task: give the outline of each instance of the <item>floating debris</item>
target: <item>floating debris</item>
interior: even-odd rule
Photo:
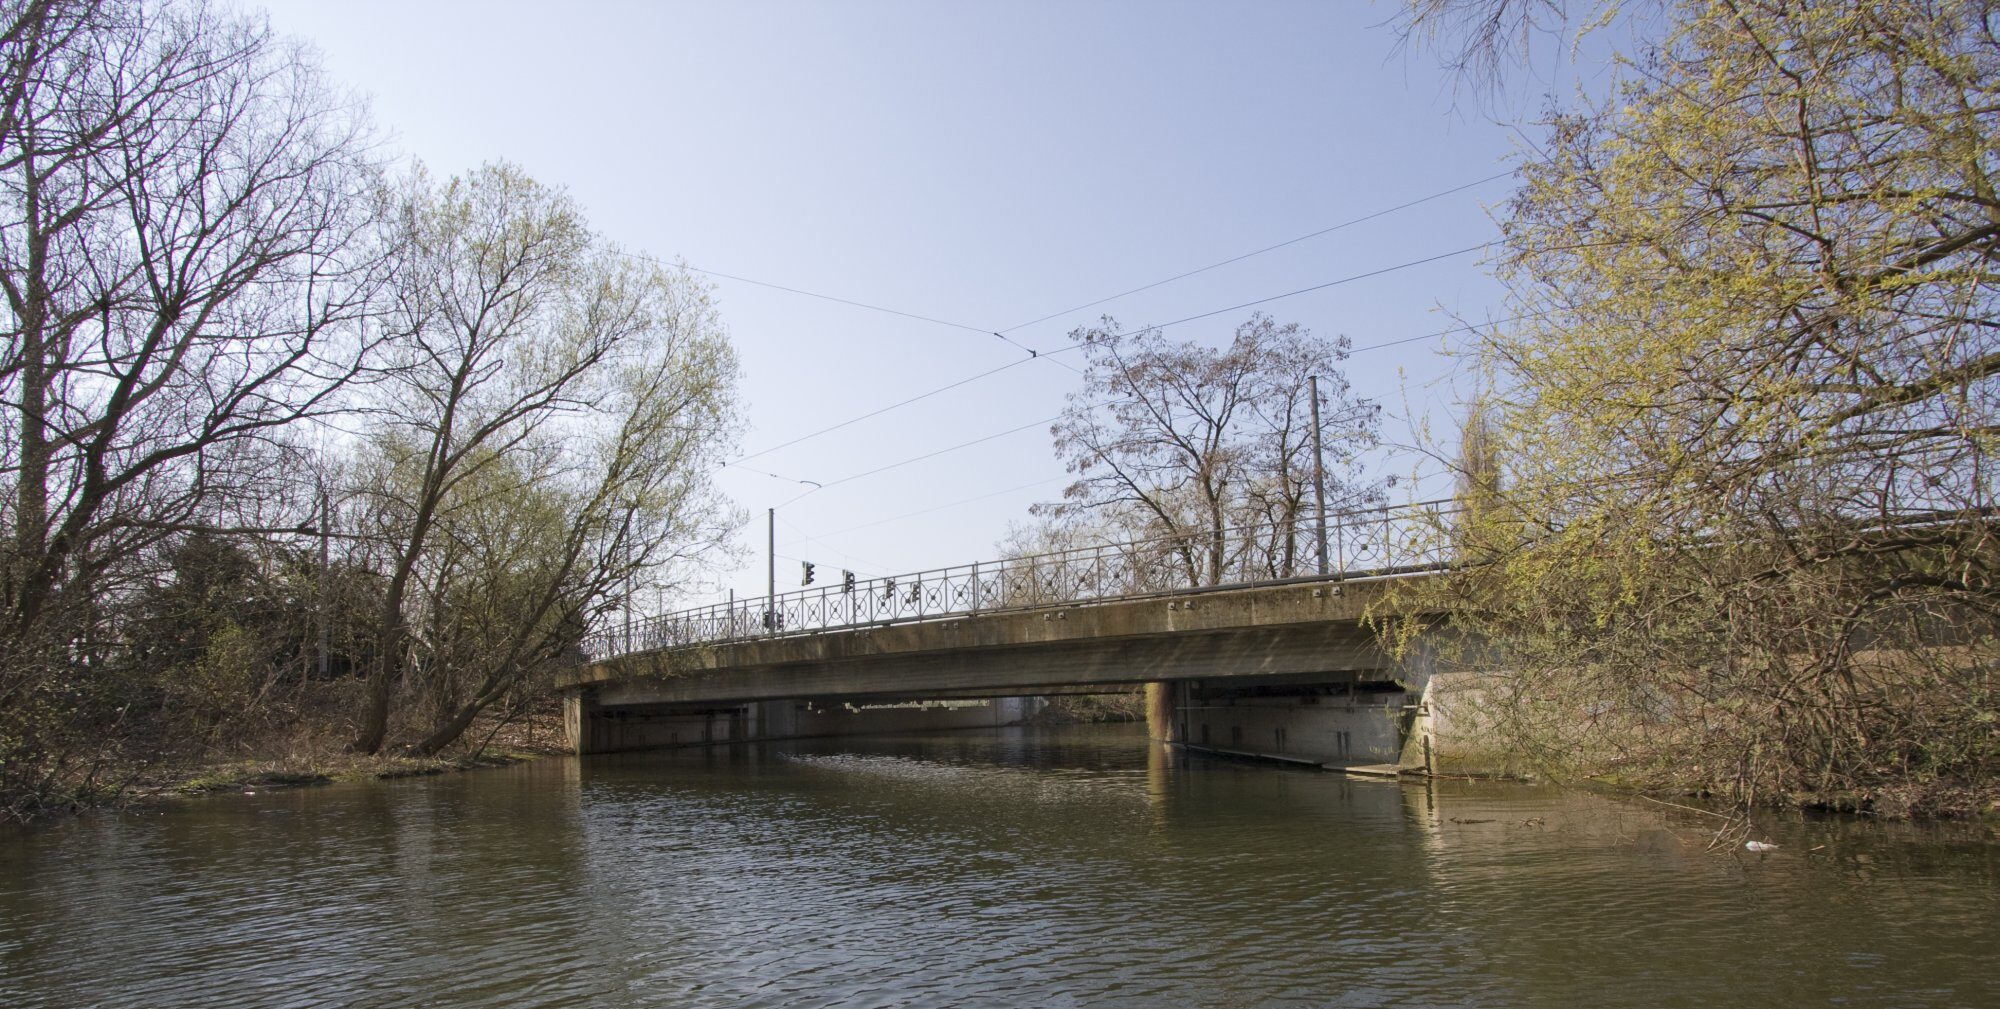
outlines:
[[[1745,849],[1754,852],[1765,852],[1776,850],[1779,846],[1775,844],[1771,843],[1754,840],[1747,840],[1744,845]]]

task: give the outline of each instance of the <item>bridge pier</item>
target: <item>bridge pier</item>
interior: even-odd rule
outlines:
[[[1157,742],[1174,743],[1183,741],[1176,705],[1177,684],[1166,681],[1152,681],[1144,684],[1144,698],[1149,738]]]

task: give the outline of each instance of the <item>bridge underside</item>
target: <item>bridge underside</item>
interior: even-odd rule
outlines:
[[[596,684],[597,704],[711,703],[804,698],[855,700],[1012,696],[1072,690],[1106,690],[1155,681],[1290,677],[1350,679],[1390,664],[1367,631],[1355,625],[1320,624],[1234,631],[984,647],[798,663],[740,666],[704,675],[649,677]]]
[[[1288,757],[1287,739],[1307,740],[1301,759],[1395,760],[1396,733],[1376,731],[1375,722],[1399,719],[1404,704],[1393,663],[1361,620],[1383,583],[1314,581],[987,614],[650,652],[620,657],[587,667],[570,688],[571,731],[580,751],[873,731],[999,724],[1030,715],[1033,704],[983,700],[1125,690],[1157,682],[1178,713],[1158,729],[1192,745]],[[1336,712],[1364,710],[1368,731],[1330,728]],[[1326,730],[1297,731],[1306,708]]]

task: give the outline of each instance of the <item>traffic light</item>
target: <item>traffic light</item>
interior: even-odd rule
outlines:
[[[855,590],[856,584],[856,577],[853,571],[843,569],[842,573],[843,579],[843,593],[851,593]]]
[[[802,585],[810,586],[814,582],[815,572],[815,566],[813,562],[807,561],[802,561]]]

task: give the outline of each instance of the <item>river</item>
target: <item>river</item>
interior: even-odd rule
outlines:
[[[1704,852],[1700,817],[1639,803],[1507,782],[1405,784],[1183,755],[1148,743],[1137,727],[1083,727],[847,740],[542,761],[461,775],[208,797],[0,833],[0,1004],[9,1007],[1241,1006],[2000,1006],[2000,845],[1985,826],[1884,824],[1773,815],[1757,828],[1780,848],[1768,854]]]

